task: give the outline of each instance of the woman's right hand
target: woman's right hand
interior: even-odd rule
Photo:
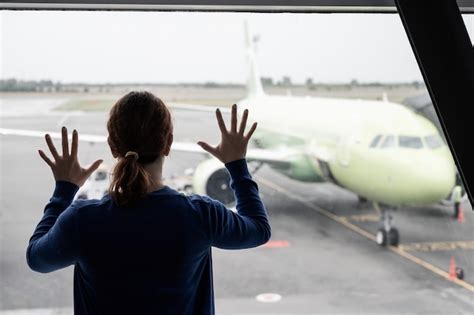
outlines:
[[[201,146],[205,150],[220,160],[221,162],[226,163],[245,158],[246,156],[247,146],[249,141],[257,126],[257,122],[253,123],[250,129],[246,135],[244,135],[248,116],[248,109],[244,110],[238,131],[237,129],[237,105],[233,104],[231,112],[231,127],[229,131],[227,129],[221,113],[219,109],[216,110],[216,116],[221,133],[221,140],[219,144],[214,147],[203,141],[198,141],[197,144]]]

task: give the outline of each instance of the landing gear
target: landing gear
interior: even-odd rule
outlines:
[[[391,209],[379,209],[381,213],[381,222],[383,226],[377,230],[376,237],[376,243],[381,246],[388,246],[386,245],[394,246],[398,246],[400,239],[399,231],[393,226],[393,218],[391,214]],[[379,208],[377,204],[376,208]]]
[[[368,203],[369,201],[365,198],[359,195],[358,198],[357,209],[362,209],[366,208],[369,204]]]
[[[389,245],[394,246],[398,246],[399,242],[399,233],[397,229],[396,228],[392,228],[387,232],[384,228],[380,228],[377,230],[376,237],[376,241],[378,245],[383,246]]]

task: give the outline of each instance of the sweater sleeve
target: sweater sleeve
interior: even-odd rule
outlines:
[[[26,254],[27,262],[31,269],[38,272],[45,273],[66,267],[76,262],[79,254],[79,241],[78,237],[76,216],[77,212],[72,202],[75,195],[79,188],[78,186],[72,183],[64,181],[57,181],[53,195],[45,208],[43,216],[30,239]]]
[[[270,239],[271,233],[271,229],[266,210],[263,203],[260,198],[257,184],[253,181],[248,169],[245,158],[224,164],[231,177],[230,185],[234,192],[236,203],[237,214],[226,207],[221,202],[207,197],[203,197],[205,202],[203,215],[205,224],[212,246],[225,249],[240,249],[256,247],[265,243]]]

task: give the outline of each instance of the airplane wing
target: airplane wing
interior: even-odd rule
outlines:
[[[212,112],[215,112],[218,107],[222,113],[230,113],[230,107],[220,106],[202,105],[198,105],[182,103],[168,103],[167,105],[171,110],[176,109],[190,111]]]
[[[288,159],[292,156],[292,152],[288,150],[270,150],[254,148],[248,148],[246,157],[248,161],[256,161],[280,167],[284,167],[289,165]],[[24,136],[31,137],[44,138],[44,135],[48,133],[53,139],[61,139],[61,133],[55,132],[32,130],[14,129],[0,128],[0,135]],[[210,155],[195,143],[189,142],[173,142],[172,150],[178,152],[199,153],[205,155]],[[78,135],[81,142],[98,143],[107,143],[107,137],[99,135],[83,134]]]
[[[32,130],[12,129],[0,128],[0,135],[28,136],[29,137],[39,137],[44,138],[45,134],[49,134],[53,139],[62,139],[61,133],[55,132]],[[107,141],[106,136],[94,135],[80,134],[80,141],[95,143],[102,143]]]

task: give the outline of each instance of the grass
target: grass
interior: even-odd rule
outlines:
[[[53,110],[60,111],[95,111],[99,112],[104,111],[108,111],[114,103],[115,101],[111,99],[74,99],[58,106]]]

